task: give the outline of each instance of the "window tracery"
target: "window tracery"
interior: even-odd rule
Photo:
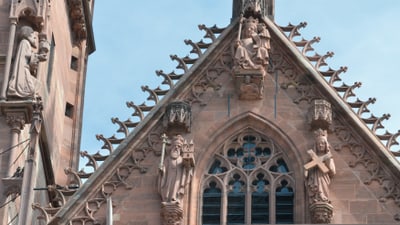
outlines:
[[[280,147],[271,139],[248,128],[246,131],[234,136],[225,143],[215,155],[206,172],[202,185],[202,212],[201,220],[203,225],[222,224],[258,224],[281,223],[289,224],[294,222],[294,202],[295,188],[293,174],[293,170],[289,167],[284,153]]]

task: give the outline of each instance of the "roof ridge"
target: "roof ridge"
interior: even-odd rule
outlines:
[[[303,38],[299,41],[294,40],[294,38],[302,34],[298,31],[307,26],[307,22],[302,22],[297,25],[294,25],[290,23],[286,26],[278,26],[288,39],[294,44],[304,57],[310,61],[310,62],[323,78],[327,81],[329,85],[349,106],[358,117],[380,141],[385,147],[387,151],[398,157],[400,156],[400,150],[397,151],[391,150],[392,147],[399,144],[397,139],[400,135],[400,129],[395,133],[391,133],[386,130],[385,134],[378,134],[377,131],[385,128],[382,123],[384,120],[388,120],[390,118],[390,114],[384,114],[380,117],[375,117],[372,113],[369,118],[363,118],[364,113],[369,113],[368,105],[376,103],[376,98],[370,98],[365,101],[360,100],[359,98],[354,102],[347,101],[349,97],[356,97],[356,94],[353,92],[355,88],[361,87],[362,83],[360,82],[356,82],[352,85],[348,85],[344,83],[340,86],[334,86],[335,83],[342,80],[339,75],[347,71],[347,67],[343,66],[336,70],[330,68],[326,71],[321,71],[319,67],[328,66],[325,59],[333,57],[334,53],[332,52],[328,52],[324,55],[320,55],[315,52],[314,56],[308,56],[307,53],[314,50],[312,45],[320,41],[320,37],[315,37],[311,40],[307,40]]]

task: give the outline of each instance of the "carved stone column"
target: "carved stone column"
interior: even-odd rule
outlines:
[[[19,164],[21,162],[16,159],[21,152],[23,147],[24,147],[29,143],[25,140],[21,141],[20,135],[25,126],[26,123],[29,123],[32,117],[32,101],[0,101],[0,106],[1,112],[10,128],[9,145],[8,147],[9,151],[1,156],[5,165],[1,165],[4,170],[0,171],[1,175],[1,181],[3,184],[3,189],[0,190],[0,205],[13,199],[21,193],[23,169],[23,165]],[[0,223],[4,224],[8,223],[6,215],[13,216],[17,212],[9,211],[8,207],[4,207],[3,211],[0,211],[0,218],[4,219]],[[21,142],[25,141],[25,143]]]
[[[16,168],[13,164],[14,160],[16,160],[16,156],[19,152],[20,146],[19,147],[20,135],[21,131],[24,127],[25,123],[25,119],[26,119],[24,114],[25,113],[16,111],[14,112],[10,112],[6,114],[6,121],[9,126],[10,126],[11,130],[11,144],[10,146],[11,150],[9,151],[8,158],[8,170],[6,173],[6,177],[10,177],[14,173],[14,169]]]

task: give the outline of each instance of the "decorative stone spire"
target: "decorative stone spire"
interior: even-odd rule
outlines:
[[[232,20],[237,19],[235,18],[240,17],[240,14],[246,15],[247,14],[252,14],[250,15],[256,18],[263,17],[267,17],[272,20],[274,20],[274,6],[275,0],[233,0],[232,16]]]

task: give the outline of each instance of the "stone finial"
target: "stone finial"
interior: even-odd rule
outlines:
[[[322,99],[318,99],[313,101],[309,113],[309,117],[308,119],[311,126],[312,130],[321,129],[325,130],[329,130],[329,128],[332,123],[332,113],[331,104],[327,101]]]
[[[233,20],[240,16],[241,14],[246,15],[252,15],[257,18],[262,17],[267,17],[272,20],[274,20],[274,10],[275,0],[233,0],[232,15],[232,20]]]
[[[167,106],[166,111],[164,115],[164,127],[166,130],[168,134],[173,135],[184,133],[189,133],[191,130],[191,120],[192,122],[191,106],[187,103],[180,101],[176,101],[178,102],[173,102],[171,103]]]

